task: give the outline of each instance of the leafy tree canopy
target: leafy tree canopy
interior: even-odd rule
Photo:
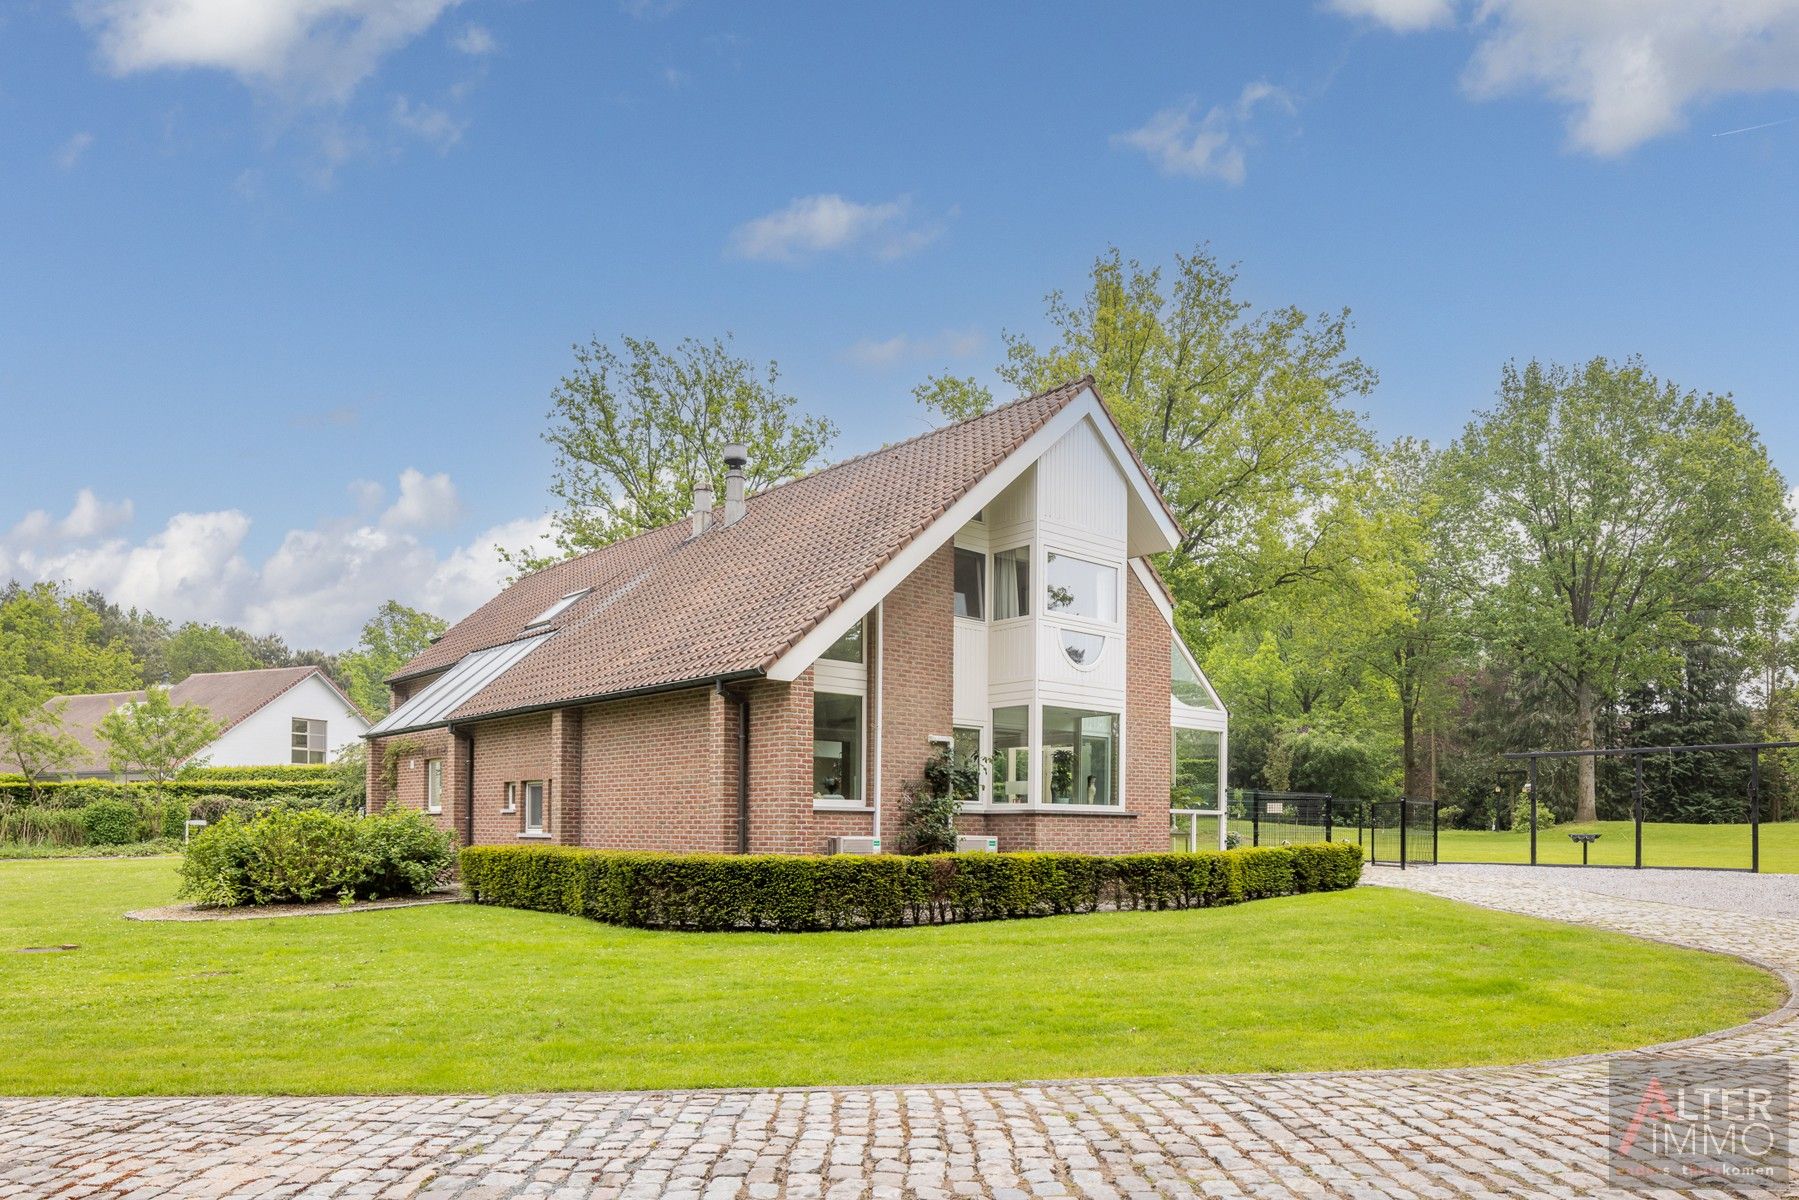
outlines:
[[[827,418],[805,415],[795,398],[779,389],[776,364],[761,368],[733,353],[727,341],[688,338],[666,351],[651,340],[626,337],[619,352],[596,339],[574,347],[575,367],[552,391],[551,426],[544,436],[555,452],[551,490],[561,506],[553,516],[558,554],[549,558],[508,552],[510,563],[527,571],[678,520],[691,511],[694,485],[704,479],[722,495],[725,467],[719,453],[726,442],[742,442],[749,450],[748,483],[751,492],[797,476],[816,466],[838,430]]]
[[[140,773],[159,786],[183,772],[204,764],[194,756],[220,735],[220,728],[207,709],[193,703],[174,705],[166,688],[150,686],[141,700],[118,707],[99,720],[95,731],[108,750],[109,765],[116,774]]]
[[[390,600],[382,604],[376,615],[364,626],[358,646],[342,656],[340,661],[350,697],[374,720],[388,713],[390,697],[385,680],[445,632],[447,624],[443,619]]]
[[[168,683],[177,683],[193,674],[256,669],[264,665],[247,650],[243,642],[219,626],[187,623],[174,633],[163,648]]]

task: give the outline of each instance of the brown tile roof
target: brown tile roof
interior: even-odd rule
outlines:
[[[343,692],[318,665],[195,674],[169,687],[172,704],[194,703],[209,709],[221,735],[313,674],[318,674],[336,691]],[[81,743],[86,752],[82,760],[67,769],[73,773],[84,774],[108,771],[107,750],[95,731],[100,719],[122,705],[143,699],[144,691],[134,691],[54,697],[48,704],[61,706],[63,729]]]
[[[746,517],[694,539],[687,521],[642,534],[523,577],[457,625],[394,676],[399,680],[442,670],[471,653],[526,635],[525,624],[571,590],[594,589],[550,623],[559,633],[457,709],[449,718],[457,720],[765,670],[1092,382],[1085,378],[768,489],[749,499]]]

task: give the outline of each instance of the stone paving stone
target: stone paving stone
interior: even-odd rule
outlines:
[[[1099,1200],[1312,1200],[1471,1200],[1620,1196],[1605,1183],[1604,1060],[1585,1060],[1507,1068],[1071,1082],[1011,1086],[806,1089],[757,1092],[445,1097],[0,1098],[0,1200],[53,1197],[63,1200],[342,1200],[397,1196],[419,1200],[657,1200],[666,1196],[695,1200],[1015,1200],[1075,1196]],[[1371,868],[1369,879],[1502,909],[1755,958],[1799,978],[1799,913],[1791,919],[1670,905],[1498,875]],[[1672,1049],[1677,1055],[1799,1058],[1799,1021],[1790,1009],[1776,1018]],[[1739,1194],[1672,1181],[1632,1195],[1724,1199]]]

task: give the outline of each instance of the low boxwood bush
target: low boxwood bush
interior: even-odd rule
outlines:
[[[332,896],[347,900],[422,894],[433,887],[453,863],[452,839],[418,811],[395,807],[370,817],[355,817],[315,808],[278,807],[248,819],[233,811],[194,835],[183,856],[180,895],[203,904],[223,906],[313,901]]]
[[[1263,897],[1353,887],[1361,874],[1361,848],[1344,843],[1239,850],[1105,856],[1065,853],[945,854],[902,856],[685,855],[613,852],[557,847],[469,847],[460,853],[462,879],[477,902],[582,916],[612,924],[664,929],[802,931],[989,920],[1088,912],[1104,906],[1151,910],[1204,907]]]

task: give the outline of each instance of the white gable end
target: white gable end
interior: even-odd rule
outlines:
[[[316,674],[309,676],[238,723],[203,751],[210,766],[262,766],[292,763],[293,720],[325,721],[325,741],[328,760],[335,760],[345,746],[358,741],[368,728],[368,722],[332,687]]]

